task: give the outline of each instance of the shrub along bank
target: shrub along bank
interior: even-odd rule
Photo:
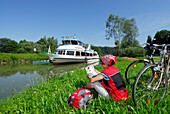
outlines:
[[[51,76],[49,80],[42,83],[40,83],[36,86],[32,86],[30,89],[24,90],[22,92],[15,96],[0,101],[0,113],[57,113],[55,114],[64,113],[117,113],[163,113],[161,112],[168,113],[169,109],[168,103],[169,104],[170,103],[169,98],[170,98],[167,94],[166,96],[160,104],[156,105],[152,104],[147,106],[135,107],[132,100],[132,86],[127,84],[127,88],[129,91],[130,98],[125,103],[121,102],[117,102],[113,100],[109,99],[110,100],[105,100],[103,97],[99,96],[94,99],[92,99],[91,103],[88,105],[87,110],[83,109],[78,110],[77,108],[73,108],[69,106],[66,102],[68,97],[76,90],[77,90],[77,87],[84,85],[90,81],[86,78],[86,73],[85,69],[74,69],[76,70],[72,73],[66,73],[61,75],[55,76]],[[129,61],[118,58],[118,65],[115,65],[120,71],[123,76],[124,80],[124,74],[127,67],[132,61]],[[102,71],[103,70],[101,66],[97,66],[96,68],[100,71]],[[48,73],[44,75],[48,77]]]
[[[48,60],[48,58],[47,54],[18,54],[4,53],[0,53],[0,62],[1,64],[16,63],[31,63],[32,61],[43,60]]]

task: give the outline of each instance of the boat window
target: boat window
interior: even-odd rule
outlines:
[[[83,43],[80,43],[81,46],[83,46]]]
[[[71,41],[73,45],[77,45],[78,44],[77,41]]]
[[[81,56],[85,56],[85,52],[81,52]]]
[[[65,50],[63,50],[63,55],[65,55]]]
[[[58,53],[60,55],[62,55],[62,50],[59,50]]]
[[[90,56],[89,53],[86,53],[87,56]]]
[[[71,43],[70,40],[66,40],[68,41],[63,41],[63,44],[67,45],[65,44],[70,44]]]
[[[92,53],[90,53],[90,56],[92,56]]]
[[[80,56],[80,52],[78,51],[76,51],[76,56]]]
[[[67,55],[74,55],[74,51],[67,51]]]

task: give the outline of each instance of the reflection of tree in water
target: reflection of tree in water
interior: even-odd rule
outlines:
[[[20,70],[20,72],[19,70],[20,74],[24,74],[24,75],[29,73],[30,74],[34,73],[34,70]]]
[[[9,76],[13,75],[19,72],[17,71],[12,71],[10,72],[0,72],[0,76],[6,78]]]
[[[14,75],[19,72],[20,74],[24,74],[24,75],[28,73],[32,74],[33,73],[37,70],[42,68],[43,67],[48,66],[46,65],[40,65],[26,64],[11,64],[13,65],[9,64],[7,65],[1,65],[0,68],[0,76],[3,77],[1,76],[6,76],[6,77]]]

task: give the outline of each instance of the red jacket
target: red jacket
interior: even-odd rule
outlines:
[[[102,84],[105,89],[107,89],[107,90],[113,100],[113,97],[115,101],[118,101],[123,99],[123,97],[125,101],[129,98],[128,91],[126,88],[126,86],[122,77],[119,70],[115,67],[111,66],[108,66],[106,69],[101,72],[101,74],[105,76],[106,77],[102,80]]]

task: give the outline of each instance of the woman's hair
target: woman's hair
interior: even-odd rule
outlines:
[[[111,66],[115,64],[114,60],[112,60],[111,65],[107,65],[110,66]]]

